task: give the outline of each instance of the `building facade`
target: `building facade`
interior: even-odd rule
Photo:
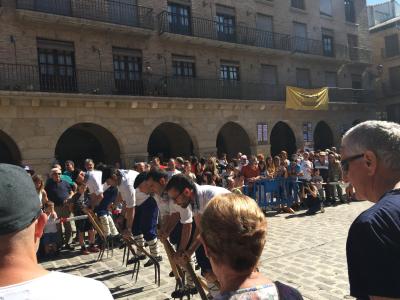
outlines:
[[[371,90],[374,85],[367,71],[371,64],[369,45],[366,0],[321,1],[303,0],[203,0],[140,1],[74,0],[2,0],[0,8],[0,151],[3,161],[23,162],[44,171],[53,160],[75,159],[79,161],[88,156],[107,163],[121,162],[125,165],[161,153],[164,157],[214,154],[224,152],[233,155],[238,151],[246,153],[275,153],[282,149],[294,150],[308,144],[320,149],[337,144],[342,133],[356,121],[376,117],[376,104]],[[293,111],[285,109],[285,86],[294,86],[306,88],[329,86],[330,107],[328,111]]]
[[[371,51],[372,51],[373,63],[376,69],[372,71],[372,76],[377,77],[376,84],[377,95],[381,100],[382,111],[386,110],[383,117],[391,121],[400,122],[400,34],[399,30],[400,26],[400,4],[396,1],[392,0],[381,4],[368,7],[370,23],[370,35],[372,44]]]

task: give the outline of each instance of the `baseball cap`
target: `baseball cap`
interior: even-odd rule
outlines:
[[[136,178],[135,179],[134,184],[134,188],[137,189],[139,185],[147,179],[147,176],[148,172],[141,172],[143,173],[138,174]]]
[[[11,234],[9,233],[17,232],[29,226],[41,214],[41,204],[32,179],[26,171],[22,168],[17,166],[6,164],[0,164],[0,235]]]

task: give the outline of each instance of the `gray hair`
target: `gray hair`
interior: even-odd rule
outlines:
[[[395,171],[400,171],[400,124],[383,121],[367,121],[354,126],[346,132],[342,139],[342,146],[350,150],[348,151],[355,155],[360,154],[368,150],[374,152],[385,168]]]

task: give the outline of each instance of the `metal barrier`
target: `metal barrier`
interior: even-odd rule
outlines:
[[[294,179],[289,178],[285,179],[276,179],[268,180],[266,179],[255,182],[251,187],[247,186],[244,187],[243,192],[248,196],[253,198],[263,210],[274,208],[281,206],[286,206],[290,207],[294,202],[297,198],[299,193],[299,186],[300,182]]]

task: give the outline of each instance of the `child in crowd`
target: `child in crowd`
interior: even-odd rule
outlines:
[[[318,191],[319,196],[323,203],[325,200],[325,191],[323,185],[323,178],[320,174],[320,169],[314,169],[312,178],[311,182],[315,185]]]
[[[56,254],[58,250],[57,244],[58,240],[58,235],[57,230],[56,221],[58,218],[54,208],[54,203],[51,201],[47,201],[44,206],[45,212],[48,218],[47,222],[44,229],[43,242],[45,255],[47,256]]]
[[[94,253],[100,251],[95,245],[95,232],[89,220],[85,219],[83,220],[76,220],[75,223],[78,234],[82,254],[86,255],[92,252]],[[89,196],[86,192],[87,188],[85,183],[80,183],[77,187],[77,192],[71,199],[71,203],[74,216],[80,216],[85,215],[85,211],[88,207],[89,203]],[[85,232],[88,232],[89,238],[89,242],[90,244],[88,248],[86,247],[85,240]]]

